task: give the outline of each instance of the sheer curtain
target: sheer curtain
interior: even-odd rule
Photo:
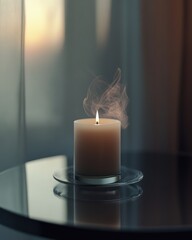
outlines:
[[[0,171],[12,166],[23,163],[26,159],[25,152],[25,101],[24,62],[24,32],[25,28],[24,13],[24,1],[20,0],[0,0]],[[11,190],[5,188],[6,184],[3,180],[0,184],[1,192],[0,201],[8,204],[16,209],[26,212],[27,208],[26,204],[21,204],[21,198],[26,200],[26,192],[20,192],[20,186],[25,184],[25,175],[22,170],[20,173],[12,175],[9,180],[10,182],[14,181],[16,187],[14,190],[14,199],[12,198],[4,199],[4,191],[11,195],[12,194]],[[32,240],[33,238],[24,234],[6,228],[0,225],[0,239],[25,239]]]
[[[128,112],[129,120],[129,127],[122,132],[122,150],[177,152],[179,148],[179,140],[180,90],[182,65],[184,16],[182,0],[159,0],[155,1],[149,0],[140,1],[124,0],[118,1],[108,0],[104,1],[96,0],[84,0],[80,2],[76,0],[68,1],[55,1],[53,6],[61,4],[55,16],[56,8],[42,1],[36,3],[44,7],[40,17],[48,22],[51,14],[53,23],[57,15],[58,24],[61,28],[60,35],[54,37],[60,42],[48,45],[52,34],[48,24],[43,30],[45,32],[44,47],[48,46],[44,53],[41,47],[32,62],[26,60],[26,110],[28,129],[28,153],[33,159],[38,155],[49,155],[58,152],[64,152],[72,156],[73,152],[73,120],[78,118],[87,117],[83,110],[82,103],[90,83],[96,75],[101,75],[110,83],[117,67],[122,68],[122,82],[126,85],[129,98]],[[31,17],[26,13],[26,26]],[[28,8],[38,12],[38,7]],[[32,58],[28,52],[26,59]],[[59,19],[61,13],[63,18]],[[35,5],[35,1],[31,2]]]
[[[6,1],[0,0],[0,8],[0,99],[0,137],[2,145],[1,150],[1,168],[5,168],[13,164],[45,156],[60,154],[68,154],[72,159],[73,151],[73,120],[86,117],[82,103],[91,82],[95,76],[101,75],[110,83],[118,66],[122,69],[122,83],[126,85],[129,98],[128,110],[129,124],[128,128],[122,131],[122,151],[146,151],[175,152],[179,150],[190,151],[190,118],[190,69],[191,57],[190,30],[191,20],[190,16],[191,6],[190,1],[174,0],[122,0],[118,1],[112,0],[44,0]],[[25,124],[27,129],[25,139]],[[27,149],[27,156],[23,156]]]
[[[1,0],[0,3],[0,144],[1,142],[0,151],[0,168],[1,170],[10,166],[18,164],[23,162],[25,157],[25,108],[24,81],[24,10],[24,4],[22,0],[8,1]]]

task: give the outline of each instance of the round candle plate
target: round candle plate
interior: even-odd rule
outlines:
[[[118,187],[120,186],[133,184],[138,182],[142,180],[143,176],[143,174],[141,171],[134,169],[128,168],[124,166],[121,166],[121,178],[117,181],[113,183],[106,184],[100,185],[92,185],[92,187],[100,187],[98,188],[105,187]],[[61,169],[57,171],[55,171],[53,175],[54,179],[61,183],[68,184],[85,186],[89,186],[91,185],[77,180],[74,175],[74,170],[72,166],[70,167]]]
[[[106,202],[129,201],[133,201],[140,197],[142,195],[143,191],[141,187],[136,184],[118,187],[114,187],[112,188],[107,186],[103,187],[98,187],[96,188],[91,186],[87,187],[80,185],[68,185],[59,183],[59,184],[54,187],[53,191],[56,196],[60,198],[68,198],[82,201],[101,202]]]

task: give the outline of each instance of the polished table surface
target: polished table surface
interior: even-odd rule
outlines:
[[[144,176],[143,180],[136,184],[124,186],[118,189],[112,189],[105,191],[100,191],[93,189],[88,191],[73,185],[62,184],[56,181],[53,177],[54,170],[65,168],[71,165],[72,161],[63,155],[49,157],[31,161],[23,165],[14,167],[0,173],[0,223],[17,230],[40,236],[51,238],[63,238],[68,235],[72,238],[78,234],[85,239],[96,239],[106,237],[110,237],[110,239],[126,238],[133,239],[163,239],[168,236],[171,239],[192,237],[192,157],[185,155],[172,155],[152,153],[127,153],[122,155],[122,165],[134,169],[142,170]],[[62,194],[58,195],[56,189],[60,189]]]

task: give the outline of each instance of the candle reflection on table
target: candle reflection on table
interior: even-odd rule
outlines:
[[[110,227],[114,228],[119,229],[121,225],[120,214],[120,205],[119,201],[113,201],[107,200],[105,199],[119,198],[120,194],[119,189],[112,189],[107,191],[99,190],[88,190],[84,188],[77,186],[75,189],[74,208],[75,206],[74,218],[75,216],[74,222],[75,224],[80,225],[98,226],[103,227]],[[83,199],[86,197],[86,200]]]
[[[68,221],[71,224],[78,226],[115,229],[121,229],[128,225],[125,221],[126,218],[131,218],[130,214],[127,215],[125,212],[130,213],[127,210],[129,205],[131,206],[133,202],[134,202],[142,195],[143,191],[139,185],[135,184],[126,184],[126,182],[122,180],[121,184],[96,185],[96,186],[86,184],[82,184],[78,182],[74,181],[74,175],[73,168],[70,167],[59,170],[54,178],[60,182],[53,188],[53,192],[55,196],[66,201],[67,199],[67,213]],[[128,223],[132,225],[132,221]],[[125,219],[125,215],[127,216]]]

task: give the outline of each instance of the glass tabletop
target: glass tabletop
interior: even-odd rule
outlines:
[[[172,234],[176,233],[189,234],[192,230],[192,190],[191,186],[192,178],[192,157],[179,155],[171,155],[147,153],[127,153],[122,155],[122,164],[130,169],[137,169],[144,174],[143,180],[137,183],[119,186],[99,188],[67,184],[60,183],[54,179],[53,174],[56,170],[72,167],[72,161],[63,155],[39,159],[32,161],[20,166],[14,167],[5,171],[0,174],[0,211],[1,215],[0,222],[5,225],[19,230],[43,236],[57,238],[61,233],[74,232],[88,235],[93,233],[98,234],[117,234],[131,236],[130,234],[135,234],[142,238],[146,234]]]

